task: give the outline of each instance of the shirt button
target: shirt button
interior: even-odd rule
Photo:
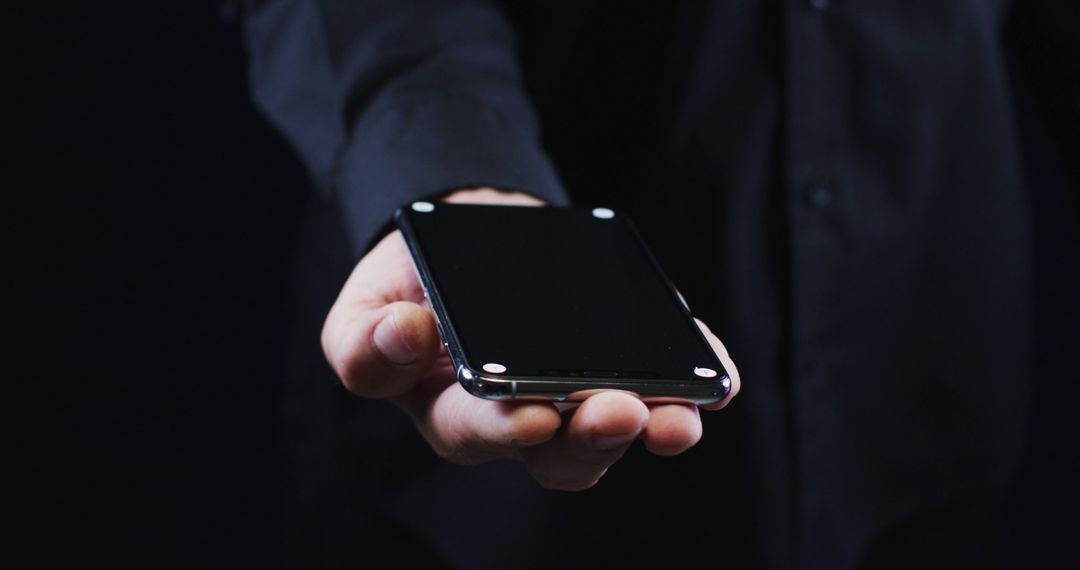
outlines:
[[[809,5],[813,8],[817,10],[823,10],[827,8],[830,0],[807,0]]]
[[[832,203],[833,199],[833,190],[826,184],[820,182],[816,182],[807,185],[804,191],[804,199],[807,205],[818,208],[825,207]]]

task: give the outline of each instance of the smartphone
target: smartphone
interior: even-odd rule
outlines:
[[[418,201],[398,209],[394,218],[406,241],[460,383],[471,394],[486,399],[529,399],[579,401],[601,389],[630,391],[645,401],[676,401],[703,404],[720,401],[729,394],[732,381],[682,299],[626,215],[608,208],[595,208],[464,205]]]

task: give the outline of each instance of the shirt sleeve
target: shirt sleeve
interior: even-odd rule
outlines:
[[[513,29],[495,4],[483,1],[413,0],[350,1],[276,0],[245,5],[244,33],[249,60],[249,79],[255,103],[295,149],[322,193],[342,208],[355,253],[364,254],[400,205],[460,188],[486,186],[528,193],[558,205],[569,202],[550,161],[541,148],[538,120],[526,94],[516,59]]]

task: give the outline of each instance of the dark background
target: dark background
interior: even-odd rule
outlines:
[[[17,309],[27,317],[19,351],[29,366],[15,378],[38,393],[26,422],[11,431],[32,483],[15,510],[31,538],[22,544],[42,566],[57,558],[172,567],[268,566],[276,559],[275,430],[284,349],[289,333],[289,287],[303,213],[315,196],[300,166],[282,140],[256,113],[246,92],[244,56],[233,7],[178,2],[170,5],[16,9],[8,24],[17,28],[10,54],[16,66],[8,91],[23,99],[11,107],[21,153],[15,154],[13,195],[30,197],[36,217],[24,218],[16,207],[8,211],[18,251],[27,252],[28,268],[44,277],[30,292]],[[1075,516],[1077,370],[1078,280],[1077,102],[1059,100],[1024,114],[1035,209],[1039,292],[1038,367],[1028,453],[1011,510],[1010,563],[1023,566],[1059,555],[1076,556],[1073,533]],[[1054,94],[1055,82],[1076,81],[1080,72],[1063,46],[1043,37],[1017,36],[1018,50],[1043,64],[1025,68],[1017,99],[1025,106],[1030,90]],[[1075,19],[1049,22],[1052,26],[1079,26]]]
[[[44,403],[29,451],[35,486],[42,495],[26,507],[36,536],[32,559],[96,560],[167,567],[258,567],[272,565],[276,540],[275,454],[277,403],[288,324],[290,270],[302,211],[313,195],[303,171],[281,138],[262,120],[249,101],[239,26],[228,6],[180,2],[124,6],[77,6],[11,19],[28,38],[15,49],[29,79],[15,85],[33,88],[27,124],[33,154],[31,170],[43,224],[34,235],[45,250],[46,294],[41,340],[46,352],[33,365],[43,372]]]

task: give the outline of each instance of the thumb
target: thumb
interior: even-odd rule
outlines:
[[[386,397],[398,395],[409,391],[418,379],[430,369],[439,354],[440,339],[433,317],[426,309],[415,303],[400,301],[377,308],[354,307],[355,313],[350,315],[335,314],[328,318],[323,334],[323,347],[328,360],[346,387],[355,394],[367,397]]]

